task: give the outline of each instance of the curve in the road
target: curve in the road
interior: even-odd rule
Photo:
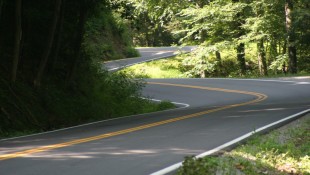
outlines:
[[[256,98],[252,100],[246,102],[228,105],[212,109],[183,116],[170,119],[152,123],[131,128],[99,135],[75,140],[67,142],[39,147],[18,152],[8,154],[0,155],[0,160],[4,160],[11,159],[24,156],[31,154],[42,152],[55,149],[66,147],[74,145],[93,141],[107,138],[128,133],[145,129],[162,125],[179,121],[203,115],[210,113],[227,109],[251,104],[263,101],[267,98],[267,95],[261,93],[245,91],[225,89],[219,88],[207,87],[178,84],[165,83],[155,82],[147,82],[150,84],[164,86],[171,86],[187,88],[199,89],[212,91],[216,91],[230,93],[235,93],[255,96]]]
[[[141,57],[129,58],[111,61],[105,62],[104,67],[109,71],[116,71],[133,65],[141,63],[148,62],[160,59],[167,58],[178,55],[180,52],[189,52],[196,48],[195,46],[186,46],[182,47],[167,47],[139,48],[137,49],[141,55]]]

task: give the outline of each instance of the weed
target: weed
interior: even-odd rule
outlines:
[[[216,172],[218,164],[219,163],[216,158],[212,157],[208,157],[203,159],[201,158],[190,157],[186,157],[183,163],[183,165],[179,170],[177,174],[180,175],[201,175],[212,174],[215,172]]]
[[[180,71],[181,62],[180,58],[174,57],[175,58],[163,59],[139,64],[129,67],[121,71],[128,74],[128,73],[132,75],[136,78],[177,78],[184,77],[184,76],[181,70]]]

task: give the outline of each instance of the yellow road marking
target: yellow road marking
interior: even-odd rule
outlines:
[[[164,83],[152,82],[148,82],[148,84],[168,86],[172,86],[188,88],[200,89],[214,91],[218,91],[230,93],[236,93],[256,96],[257,98],[253,100],[246,102],[219,107],[214,109],[204,111],[183,116],[171,119],[161,121],[135,127],[114,132],[99,135],[80,139],[78,139],[67,142],[56,144],[39,147],[18,152],[0,155],[0,160],[4,160],[9,159],[25,156],[31,154],[42,152],[54,149],[70,146],[82,143],[98,140],[111,137],[128,133],[154,127],[161,125],[179,121],[195,117],[222,110],[235,107],[242,106],[262,101],[266,99],[267,95],[255,92],[243,91],[237,90],[233,90],[218,88],[205,87],[201,86],[197,86],[178,84]]]

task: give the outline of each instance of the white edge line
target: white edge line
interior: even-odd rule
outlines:
[[[176,108],[179,109],[186,108],[190,106],[191,105],[184,103],[174,102],[168,101],[174,104],[184,106],[182,107]],[[142,97],[139,98],[146,99],[147,99],[158,102],[165,101],[165,100],[154,99]],[[165,111],[167,111],[166,109]]]
[[[246,79],[232,78],[208,78],[211,79],[216,79],[214,80],[219,79],[227,79],[232,80],[243,81],[247,81],[247,80],[251,81],[255,81],[270,82],[276,82],[291,83],[302,83],[298,81],[297,81],[280,80],[279,78],[279,80],[275,79],[248,79],[244,78]]]
[[[248,133],[237,138],[226,143],[208,151],[195,156],[197,158],[201,158],[210,155],[226,148],[243,140],[253,135],[258,132],[262,131],[268,128],[276,125],[291,119],[307,113],[310,112],[310,109],[308,109],[292,115],[285,118],[259,128],[256,130]],[[181,167],[183,162],[179,162],[168,167],[153,173],[150,175],[164,175],[173,171]]]
[[[137,116],[145,115],[150,114],[155,114],[160,112],[177,110],[189,107],[190,105],[185,103],[173,102],[170,103],[182,105],[184,106],[182,107],[171,109],[164,110],[152,112],[140,114],[131,115],[127,116],[119,117],[110,119],[102,120],[94,122],[92,122],[84,124],[74,126],[60,129],[58,129],[50,131],[43,132],[27,135],[15,137],[3,139],[0,139],[0,143],[1,141],[5,141],[12,140],[22,138],[34,136],[47,134],[62,131],[77,128],[90,125],[107,122],[110,121],[123,119],[130,118]],[[156,101],[163,101],[161,100],[153,99],[149,99],[149,100]],[[143,99],[147,99],[149,98],[139,97]]]
[[[245,79],[237,78],[202,78],[204,79],[200,78],[166,78],[164,79],[171,80],[188,79],[192,79],[192,80],[196,79],[209,80],[229,80],[246,81],[254,81],[269,82],[273,82],[290,83],[302,83],[304,82],[296,81],[290,81],[284,80],[268,79],[251,79],[243,78]],[[153,80],[161,80],[164,78],[152,78],[154,79],[150,79]],[[308,83],[310,82],[305,82]]]
[[[128,67],[138,64],[142,63],[149,62],[156,60],[167,58],[172,57],[178,55],[174,53],[172,55],[157,57],[149,59],[147,57],[147,60],[145,60],[138,62],[130,64],[129,64],[122,66],[114,68],[108,69],[108,71],[118,70]]]

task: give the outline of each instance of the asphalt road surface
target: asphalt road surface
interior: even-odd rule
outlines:
[[[144,88],[144,95],[156,99],[173,101],[188,104],[190,107],[166,111],[127,117],[119,119],[99,122],[48,133],[0,141],[0,175],[7,175],[90,175],[130,175],[163,174],[161,170],[180,162],[188,155],[205,155],[216,148],[225,148],[232,145],[230,141],[242,140],[239,136],[244,136],[254,130],[271,129],[265,125],[275,125],[285,118],[284,124],[288,116],[291,116],[302,111],[309,112],[310,104],[310,77],[301,78],[277,79],[246,79],[154,79],[146,80],[150,83]]]

